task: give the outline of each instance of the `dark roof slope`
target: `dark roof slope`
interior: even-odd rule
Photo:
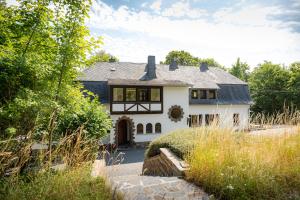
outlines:
[[[213,67],[209,67],[209,69],[205,71],[200,71],[199,67],[187,66],[178,66],[178,69],[169,71],[169,65],[162,65],[158,64],[160,65],[156,65],[156,70],[157,78],[154,80],[160,85],[169,85],[173,82],[176,86],[180,82],[184,85],[190,85],[195,88],[204,88],[219,89],[218,84],[242,84],[246,85],[246,83],[219,68]],[[124,80],[131,80],[129,84],[132,84],[132,79],[138,82],[142,81],[145,74],[146,63],[137,63],[119,62],[114,63],[99,63],[95,64],[95,66],[85,69],[82,74],[79,78],[79,80],[84,81],[108,81],[112,84],[114,84],[113,80],[123,79]],[[143,81],[139,84],[145,84]]]
[[[85,69],[79,79],[84,84],[85,88],[99,95],[101,102],[106,103],[108,102],[108,85],[142,85],[165,86],[175,86],[179,87],[184,86],[188,86],[192,88],[218,89],[217,100],[190,100],[191,104],[252,104],[247,84],[229,73],[219,68],[213,67],[209,67],[208,70],[200,71],[199,67],[191,66],[178,66],[178,69],[170,70],[168,65],[162,65],[160,64],[156,65],[156,74],[157,78],[145,81],[143,77],[145,76],[145,69],[147,65],[146,63],[131,63],[127,62],[103,63],[99,62],[92,67]]]

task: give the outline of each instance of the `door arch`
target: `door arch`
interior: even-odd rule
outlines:
[[[118,145],[125,145],[129,144],[129,136],[128,131],[129,133],[128,126],[128,121],[124,119],[125,120],[120,120],[118,123],[118,134],[117,132],[118,136],[117,141],[118,141]]]
[[[115,124],[115,143],[117,146],[122,145],[133,145],[134,143],[134,135],[135,127],[133,121],[133,120],[126,116],[119,117]]]

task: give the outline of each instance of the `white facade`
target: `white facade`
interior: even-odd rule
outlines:
[[[202,125],[206,124],[205,123],[205,117],[203,117],[207,114],[219,114],[220,118],[220,127],[233,128],[231,127],[238,129],[248,129],[249,121],[249,113],[250,105],[190,105],[189,108],[189,114],[192,115],[203,115],[202,121]],[[233,117],[234,113],[239,115],[239,125],[238,125],[234,127]]]
[[[242,129],[248,129],[249,111],[249,105],[189,105],[189,87],[163,87],[163,113],[159,114],[115,114],[111,115],[113,123],[113,127],[110,133],[110,142],[115,144],[115,127],[118,119],[125,116],[131,119],[134,124],[134,142],[138,143],[151,141],[162,134],[175,130],[189,127],[188,121],[189,115],[203,115],[202,121],[202,125],[205,125],[205,115],[210,114],[218,114],[220,118],[220,127],[233,126],[233,114],[238,114],[240,123],[237,128]],[[182,119],[177,122],[171,121],[168,114],[169,108],[174,105],[178,105],[182,108],[184,113]],[[136,126],[140,123],[143,124],[143,134],[137,134]],[[153,133],[146,133],[146,124],[151,123],[153,128]],[[161,133],[155,133],[154,128],[156,123],[161,123]],[[109,111],[109,104],[107,104],[107,108]]]

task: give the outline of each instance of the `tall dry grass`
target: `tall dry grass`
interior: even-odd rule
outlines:
[[[268,128],[269,126],[280,125],[295,125],[300,124],[300,111],[293,107],[289,107],[285,106],[284,105],[283,110],[284,111],[276,112],[274,114],[254,113],[250,116],[250,124],[255,125],[259,125],[263,127]]]
[[[101,200],[112,199],[122,199],[120,195],[111,190],[102,177],[95,178],[91,176],[91,163],[95,160],[98,153],[99,144],[97,140],[91,139],[85,134],[83,125],[74,132],[60,139],[54,144],[51,153],[47,146],[49,142],[46,138],[39,141],[40,146],[47,147],[35,150],[32,149],[34,143],[37,143],[32,138],[31,132],[19,139],[11,138],[0,143],[0,199],[6,200],[28,200],[41,199],[45,200],[55,199],[59,200],[68,199],[97,199]],[[59,164],[63,164],[63,170],[54,170]]]
[[[121,197],[117,195],[113,195],[113,191],[111,189],[106,183],[104,179],[100,177],[96,178],[92,178],[90,174],[90,167],[92,167],[88,164],[69,168],[68,170],[54,173],[40,173],[35,176],[29,176],[10,179],[9,181],[1,180],[0,178],[0,200],[65,200],[69,199],[74,200],[88,200],[95,199],[100,200],[117,199],[121,199]]]
[[[10,174],[19,174],[27,170],[27,171],[31,169],[38,170],[46,170],[53,165],[60,164],[64,163],[66,166],[71,167],[82,164],[82,163],[95,160],[96,158],[99,146],[98,145],[98,141],[95,139],[90,139],[84,132],[84,127],[82,126],[77,129],[77,130],[70,134],[64,137],[59,139],[55,144],[52,144],[53,147],[50,152],[49,148],[33,149],[32,148],[35,143],[41,146],[48,146],[49,142],[44,138],[39,141],[34,141],[32,138],[32,132],[30,132],[20,140],[20,139],[11,138],[4,141],[0,141],[0,175],[4,175],[8,170]]]
[[[213,194],[219,199],[300,199],[300,125],[293,134],[281,134],[276,136],[256,135],[255,136],[247,133],[235,132],[229,129],[220,129],[213,127],[194,129],[196,139],[195,148],[185,157],[190,165],[190,169],[187,173],[187,179],[203,187],[209,193]]]

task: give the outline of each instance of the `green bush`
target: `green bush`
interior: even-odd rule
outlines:
[[[90,92],[86,92],[86,97],[81,90],[81,86],[75,85],[67,87],[63,92],[65,94],[56,102],[43,92],[38,92],[38,93],[28,89],[21,89],[14,100],[8,103],[0,109],[0,137],[4,138],[8,138],[12,132],[7,132],[11,126],[15,128],[14,135],[25,135],[32,130],[34,138],[39,139],[43,138],[43,136],[48,134],[49,128],[49,122],[55,110],[57,111],[57,115],[55,121],[54,137],[57,139],[61,137],[76,131],[79,127],[83,126],[85,131],[90,138],[100,138],[106,135],[108,130],[111,128],[111,121],[103,106],[99,102],[97,97]]]
[[[10,137],[6,133],[6,129],[11,127],[15,127],[15,135],[26,135],[30,131],[34,129],[41,129],[45,130],[47,127],[51,113],[56,104],[47,95],[40,92],[35,92],[29,89],[22,88],[14,99],[1,107],[0,110],[0,137],[5,138]]]
[[[159,154],[159,148],[168,148],[179,157],[182,158],[192,149],[195,144],[195,137],[197,136],[195,131],[192,131],[195,129],[180,129],[161,136],[151,142],[148,148],[145,153],[146,158],[152,157]]]
[[[82,92],[75,94],[78,91],[73,91],[71,95],[73,97],[69,105],[61,109],[59,113],[57,127],[55,131],[58,135],[66,134],[76,131],[78,127],[83,126],[85,131],[89,137],[94,138],[100,138],[106,135],[108,130],[110,129],[112,124],[111,120],[106,112],[104,107],[99,103],[98,98],[91,93],[86,91],[84,92],[87,94],[85,98]]]

